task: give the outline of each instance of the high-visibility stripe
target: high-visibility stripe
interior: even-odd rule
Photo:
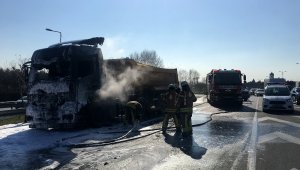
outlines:
[[[173,113],[177,111],[177,109],[165,109],[165,112]]]
[[[191,108],[180,108],[180,112],[192,112],[194,110]]]

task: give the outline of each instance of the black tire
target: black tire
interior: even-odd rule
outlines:
[[[268,113],[268,110],[266,109],[261,110],[266,113]]]

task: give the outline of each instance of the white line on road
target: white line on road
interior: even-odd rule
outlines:
[[[261,117],[263,118],[259,118],[258,121],[258,122],[262,122],[268,120],[269,120],[282,123],[292,126],[299,128],[300,128],[300,124],[296,123],[283,120],[275,118],[269,117]]]
[[[258,126],[257,123],[258,123],[257,119],[257,115],[258,105],[260,98],[258,98],[256,105],[256,109],[255,114],[253,119],[252,130],[250,142],[250,147],[248,151],[248,170],[255,170],[256,168],[256,151],[257,135],[257,130]]]
[[[277,132],[279,131],[271,133],[270,133],[259,137],[258,143],[262,143],[267,142],[276,138],[280,138],[292,143],[294,143],[300,145],[300,138],[295,137],[290,135],[285,134],[281,132]]]

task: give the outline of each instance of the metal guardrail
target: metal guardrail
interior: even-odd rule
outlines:
[[[22,108],[18,109],[6,110],[0,111],[0,117],[11,116],[25,114],[25,108]]]
[[[16,102],[14,101],[7,101],[5,102],[0,102],[0,108],[12,108],[16,106]]]

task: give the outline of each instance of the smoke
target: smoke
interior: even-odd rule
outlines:
[[[142,75],[139,71],[135,69],[131,69],[130,67],[126,68],[123,72],[119,73],[118,73],[113,69],[109,68],[105,63],[103,66],[102,85],[101,89],[100,89],[98,94],[99,94],[101,99],[116,98],[124,102],[128,99],[128,95],[133,92],[134,88],[134,86],[138,85],[142,77]]]

